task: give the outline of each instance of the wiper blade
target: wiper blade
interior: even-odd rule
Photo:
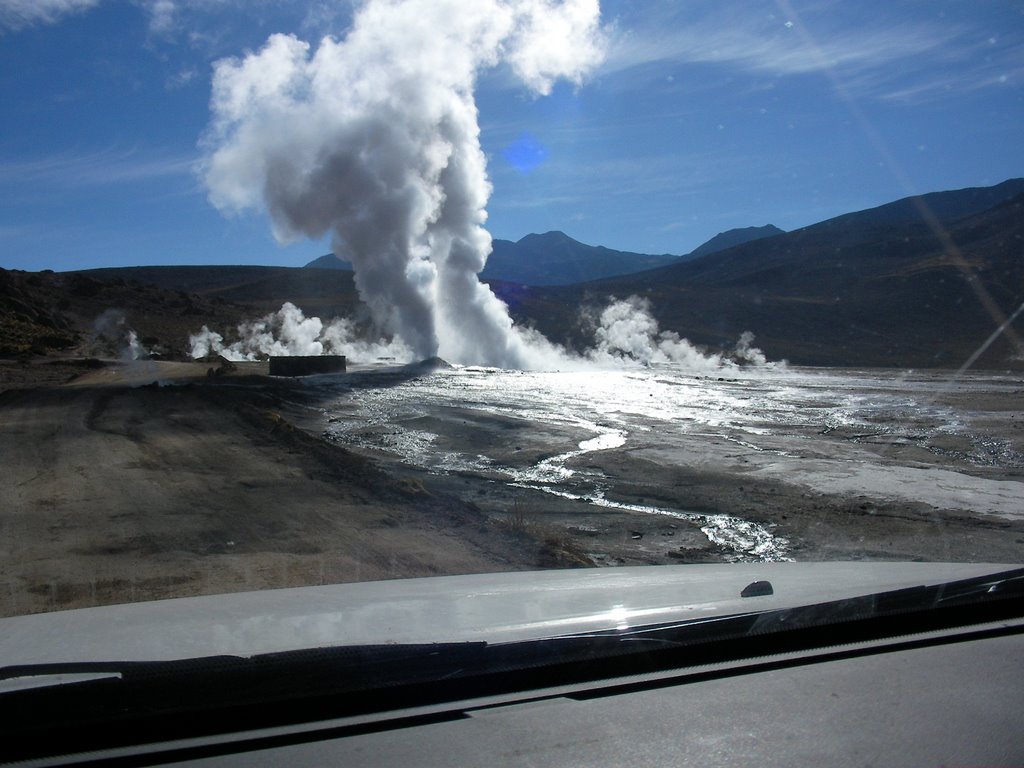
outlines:
[[[166,661],[76,662],[0,667],[0,691],[5,680],[37,676],[44,679],[75,675],[104,677],[100,684],[121,683],[118,687],[156,683],[168,680],[220,678],[224,680],[242,676],[278,678],[291,689],[305,685],[317,687],[323,683],[315,679],[304,680],[299,676],[303,670],[330,670],[347,674],[330,682],[331,689],[340,692],[362,690],[371,679],[383,687],[432,679],[456,657],[468,665],[481,661],[478,654],[488,645],[483,642],[466,643],[365,645],[317,648],[261,654],[252,657],[225,655]]]
[[[43,755],[56,744],[83,750],[346,717],[615,678],[885,638],[1024,616],[1024,568],[935,586],[921,586],[813,605],[509,643],[465,642],[430,644],[340,646],[273,653],[250,657],[222,656],[159,662],[100,662],[11,666],[0,669],[0,681],[42,676],[97,675],[105,678],[53,687],[30,687],[0,695],[0,760]]]

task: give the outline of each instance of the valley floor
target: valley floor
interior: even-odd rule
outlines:
[[[380,455],[364,456],[321,438],[323,415],[313,393],[298,383],[268,378],[258,363],[213,376],[203,363],[148,363],[86,367],[67,361],[53,367],[0,366],[0,451],[4,466],[0,492],[0,616],[128,601],[337,582],[549,567],[721,561],[735,555],[701,531],[715,514],[737,516],[760,525],[785,546],[785,555],[797,560],[854,559],[1024,561],[1024,502],[1011,514],[1023,488],[1021,472],[979,471],[979,478],[1006,490],[1005,510],[997,493],[984,511],[938,507],[928,499],[911,500],[881,487],[876,495],[853,492],[840,477],[785,477],[765,465],[742,467],[724,448],[665,455],[651,445],[592,452],[580,461],[609,478],[608,496],[620,501],[620,508],[606,508],[507,484],[473,472],[429,473]],[[912,454],[912,446],[893,462],[922,471],[944,472],[943,460]],[[455,414],[432,425],[446,440],[459,441],[464,422]],[[693,519],[674,519],[638,511],[651,504],[694,510]],[[503,441],[500,423],[475,432],[475,439]],[[825,454],[840,436],[823,434],[815,444]]]

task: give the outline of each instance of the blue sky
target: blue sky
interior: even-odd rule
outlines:
[[[771,223],[787,230],[917,192],[994,184],[1024,174],[1024,3],[1012,0],[840,1],[610,0],[601,4],[608,40],[605,62],[578,87],[560,82],[549,96],[535,96],[500,66],[483,74],[477,88],[481,139],[493,188],[487,227],[495,238],[517,239],[528,233],[560,229],[583,242],[648,253],[686,253],[721,230]],[[352,16],[352,2],[233,0],[0,0],[0,267],[56,270],[139,264],[253,263],[298,266],[330,250],[327,241],[277,244],[266,216],[257,212],[225,217],[212,206],[195,171],[201,137],[209,124],[212,64],[259,48],[274,31],[314,41],[329,33],[342,38]]]

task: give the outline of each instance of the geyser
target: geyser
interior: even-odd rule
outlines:
[[[273,34],[260,51],[215,64],[211,122],[204,137],[203,177],[212,203],[224,212],[266,208],[278,240],[331,235],[335,251],[350,256],[359,293],[382,328],[398,336],[419,359],[438,355],[454,362],[521,368],[557,365],[562,353],[543,338],[514,327],[504,304],[477,277],[491,250],[485,207],[491,191],[480,141],[474,90],[480,71],[504,63],[533,93],[546,95],[558,78],[577,83],[601,61],[603,41],[598,0],[371,0],[358,10],[344,39],[324,38],[316,48],[290,35]]]

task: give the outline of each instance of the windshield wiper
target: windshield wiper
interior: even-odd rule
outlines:
[[[429,644],[339,646],[263,654],[251,657],[219,656],[174,661],[98,662],[12,666],[0,669],[0,691],[4,681],[59,680],[62,685],[24,685],[0,696],[0,755],[9,760],[51,754],[56,748],[85,750],[369,714],[582,683],[868,641],[1009,619],[1024,616],[1024,568],[933,586],[920,586],[812,605],[509,643],[464,642]],[[82,682],[66,682],[70,675],[86,676]]]

